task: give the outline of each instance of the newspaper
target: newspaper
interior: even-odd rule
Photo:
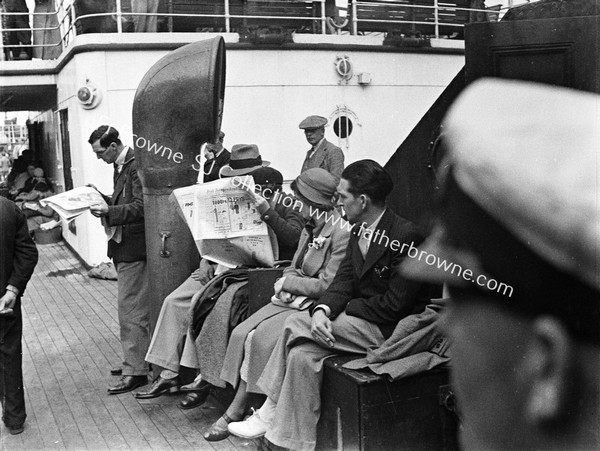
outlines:
[[[60,217],[68,221],[80,215],[89,209],[93,205],[101,205],[106,203],[101,194],[96,189],[87,186],[83,186],[43,199],[39,201],[42,206],[49,206],[58,213]]]
[[[181,214],[186,221],[202,257],[228,267],[247,265],[270,267],[274,265],[275,258],[268,227],[261,219],[249,193],[235,185],[235,178],[228,178],[177,189],[173,191]],[[253,189],[253,180],[251,179],[245,183]]]

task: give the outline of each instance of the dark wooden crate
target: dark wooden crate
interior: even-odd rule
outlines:
[[[341,449],[345,450],[457,450],[457,422],[454,414],[441,405],[445,394],[448,390],[448,368],[441,368],[392,382],[369,371],[355,371],[342,368],[343,363],[356,357],[341,356],[328,359],[325,364],[325,370],[323,382],[321,416],[318,426],[317,450]]]

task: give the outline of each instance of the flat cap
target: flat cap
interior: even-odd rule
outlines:
[[[420,249],[425,252],[418,258],[409,258],[402,269],[404,276],[497,294],[507,305],[527,314],[549,313],[561,318],[581,337],[600,342],[600,179],[600,95],[525,82],[486,79],[471,84],[452,106],[443,123],[443,141],[448,154],[449,168],[439,202],[438,224],[433,234]]]
[[[295,180],[296,189],[299,194],[311,202],[318,205],[330,205],[337,188],[337,179],[330,173],[324,169],[320,168],[311,168],[301,173]]]
[[[299,127],[301,129],[313,129],[323,127],[327,124],[328,120],[324,117],[316,115],[311,115],[306,118],[300,122]]]

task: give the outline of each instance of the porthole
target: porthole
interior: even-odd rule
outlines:
[[[353,123],[351,119],[347,116],[340,116],[335,119],[333,124],[333,128],[334,132],[339,138],[343,139],[348,138],[351,134],[353,130]]]

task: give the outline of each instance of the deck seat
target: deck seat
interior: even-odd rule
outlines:
[[[321,414],[317,432],[317,450],[330,450],[334,449],[372,451],[403,449],[410,450],[457,450],[457,419],[455,414],[446,407],[452,396],[448,383],[448,367],[439,367],[427,372],[390,382],[384,377],[367,370],[357,371],[343,368],[343,364],[357,357],[345,355],[326,359],[322,390]]]

